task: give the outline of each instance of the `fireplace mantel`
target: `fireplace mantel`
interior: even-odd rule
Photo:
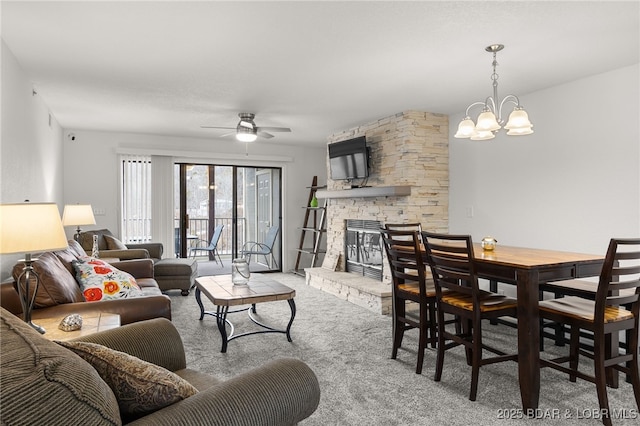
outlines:
[[[365,187],[331,191],[325,190],[319,190],[316,192],[316,196],[323,199],[344,198],[371,197],[394,196],[406,196],[411,195],[411,186],[388,186],[384,187]]]

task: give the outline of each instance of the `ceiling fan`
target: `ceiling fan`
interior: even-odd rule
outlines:
[[[221,137],[235,135],[237,140],[244,142],[252,142],[256,140],[258,136],[265,138],[272,138],[275,136],[268,132],[291,132],[291,128],[279,127],[257,127],[254,121],[255,115],[254,113],[239,113],[240,120],[236,127],[204,126],[200,127],[205,128],[236,130],[232,132],[221,135]]]

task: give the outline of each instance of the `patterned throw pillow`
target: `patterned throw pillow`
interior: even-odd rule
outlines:
[[[128,354],[94,343],[69,341],[65,342],[55,341],[60,345],[64,346],[74,352],[94,367],[102,379],[107,383],[114,393],[119,406],[121,415],[126,422],[147,414],[187,398],[197,393],[197,389],[188,382],[171,371]]]
[[[118,269],[99,259],[88,257],[84,257],[73,262],[77,280],[80,284],[85,300],[89,302],[95,301],[137,297],[142,296],[143,294],[134,277],[127,273]]]

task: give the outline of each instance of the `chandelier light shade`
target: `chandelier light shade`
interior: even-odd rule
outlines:
[[[520,104],[518,97],[510,94],[500,100],[498,96],[498,75],[496,71],[497,63],[497,53],[505,47],[501,44],[495,44],[484,48],[488,52],[493,53],[493,63],[492,61],[493,72],[491,78],[493,82],[493,96],[488,96],[484,102],[475,102],[468,106],[465,113],[465,116],[459,124],[458,129],[454,137],[457,138],[469,138],[472,140],[486,140],[493,139],[495,135],[504,125],[504,129],[508,130],[506,135],[515,136],[533,134],[532,126],[527,113]],[[508,102],[516,105],[510,114],[506,125],[502,114],[503,108]],[[475,123],[470,117],[470,109],[477,106],[483,106],[482,110]]]
[[[74,205],[65,205],[62,220],[63,226],[77,226],[76,233],[73,238],[78,241],[81,230],[79,225],[95,225],[96,223],[91,205],[85,205],[78,204]]]
[[[16,282],[22,306],[24,321],[42,334],[45,330],[31,321],[31,314],[36,298],[39,277],[33,268],[33,263],[38,259],[32,259],[31,254],[68,248],[67,241],[57,205],[53,203],[30,203],[26,202],[18,204],[0,204],[0,254],[7,254],[25,253],[24,268]],[[29,289],[33,283],[33,290]]]

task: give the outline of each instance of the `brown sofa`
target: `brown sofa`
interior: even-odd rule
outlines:
[[[163,245],[159,243],[125,244],[116,239],[108,229],[100,229],[81,232],[77,240],[87,254],[91,254],[94,235],[98,237],[99,258],[117,258],[121,260],[144,258],[151,258],[154,263],[154,276],[161,291],[175,289],[180,289],[183,296],[187,296],[197,276],[197,263],[195,259],[168,258],[162,259],[163,251]]]
[[[34,264],[34,270],[39,276],[39,286],[32,318],[36,324],[38,318],[61,318],[72,313],[80,314],[106,312],[120,315],[121,325],[148,319],[160,317],[171,319],[171,301],[169,297],[162,294],[154,277],[153,260],[143,259],[113,262],[113,266],[132,275],[142,290],[143,295],[139,297],[86,302],[76,280],[72,261],[86,255],[77,242],[70,240],[68,249],[43,253]],[[15,315],[22,316],[22,309],[15,281],[0,283],[0,305]],[[14,267],[13,274],[15,280],[20,273],[24,264],[18,262]]]
[[[0,357],[0,425],[117,425],[121,424],[161,426],[186,425],[222,425],[226,426],[293,425],[311,415],[317,408],[320,396],[318,380],[312,370],[302,361],[288,358],[275,360],[223,382],[208,374],[187,368],[182,340],[171,322],[162,318],[145,321],[71,340],[70,345],[86,342],[102,345],[97,349],[107,351],[102,346],[137,357],[114,367],[115,372],[106,372],[92,360],[85,360],[71,350],[45,338],[6,310],[0,309],[1,352]],[[125,393],[125,404],[135,400],[136,408],[146,411],[131,420],[117,395],[121,388],[113,383],[112,377],[123,372],[132,372],[135,377],[145,374],[138,367],[142,360],[152,364],[143,370],[158,370],[159,366],[174,373],[165,373],[172,378],[164,387],[169,391],[159,392],[155,382],[146,382],[142,388],[134,381],[125,384],[134,387],[137,391]],[[184,379],[188,387],[197,389],[197,393],[170,400],[164,396],[176,389],[185,387]],[[154,398],[145,398],[151,393]]]
[[[159,243],[124,244],[106,237],[116,237],[107,229],[94,230],[84,231],[79,234],[78,242],[88,256],[92,253],[94,235],[98,235],[98,242],[99,256],[102,258],[117,258],[121,260],[126,260],[146,258],[151,258],[154,262],[162,258],[163,252],[163,245]]]

